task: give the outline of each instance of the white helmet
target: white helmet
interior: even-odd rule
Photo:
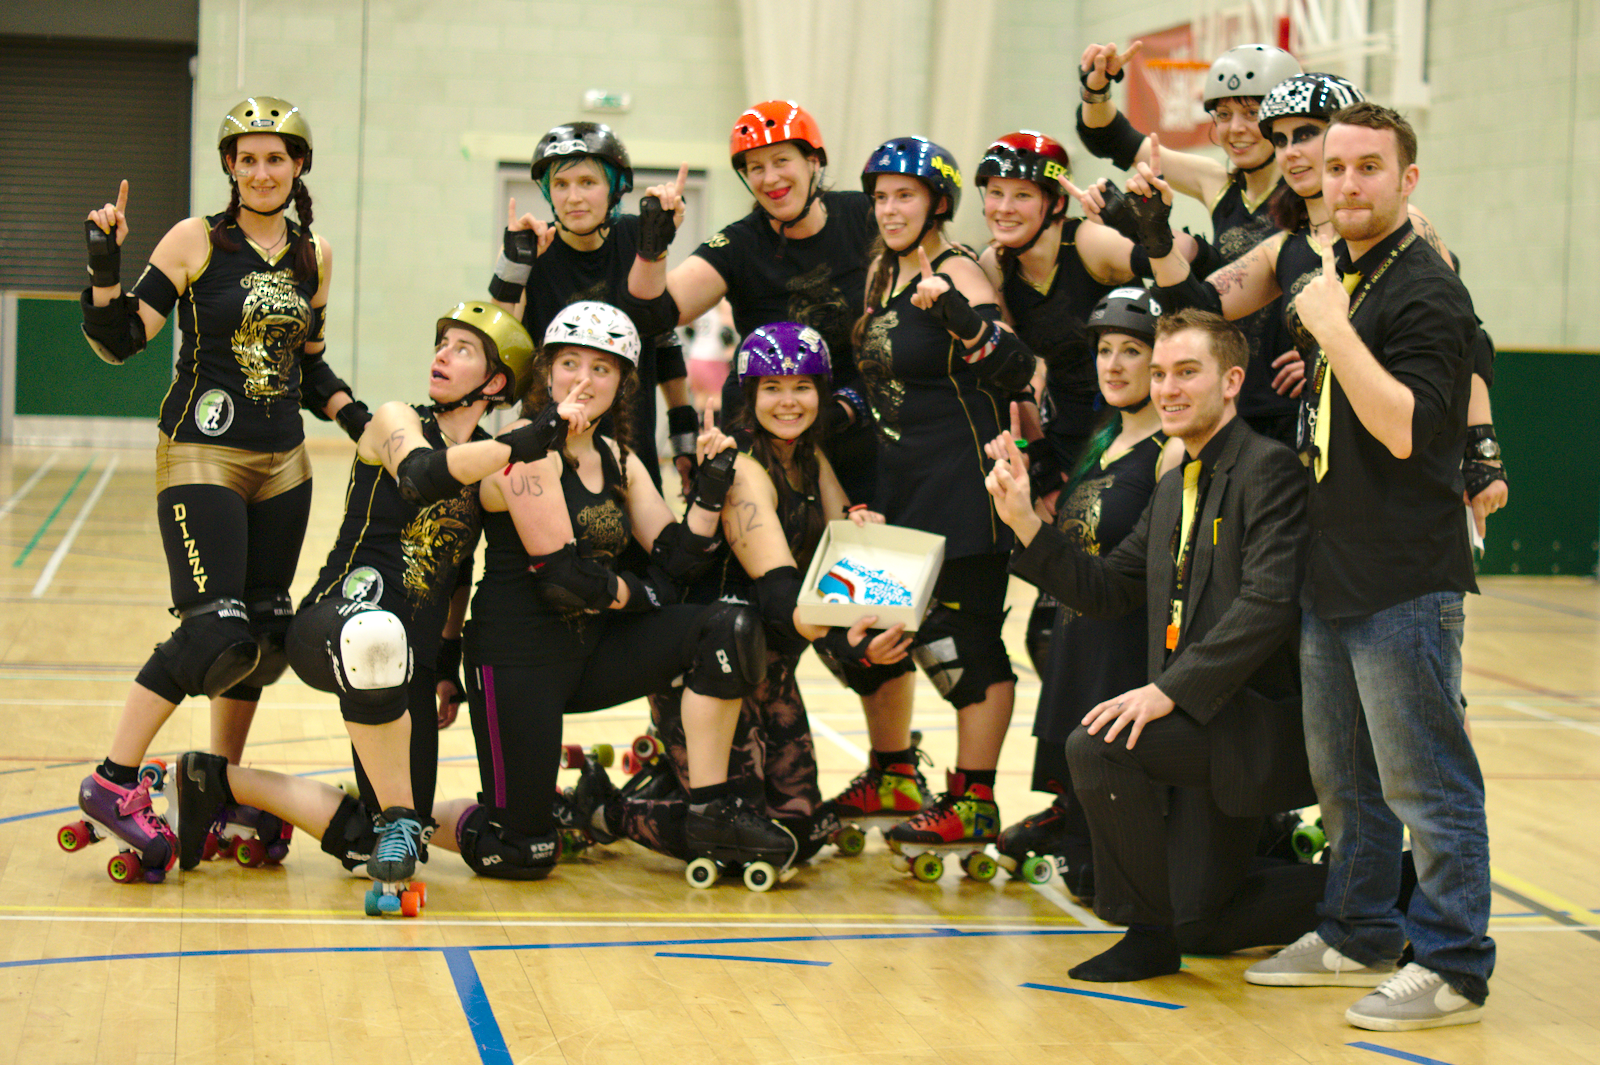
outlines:
[[[1203,90],[1203,103],[1207,111],[1214,110],[1220,100],[1233,97],[1264,97],[1277,83],[1303,73],[1300,64],[1291,54],[1277,47],[1261,44],[1244,44],[1228,50],[1212,63],[1206,75]]]
[[[579,345],[610,353],[635,368],[639,362],[641,346],[637,329],[625,313],[609,304],[595,301],[584,301],[571,304],[558,313],[546,330],[543,341],[544,345]]]

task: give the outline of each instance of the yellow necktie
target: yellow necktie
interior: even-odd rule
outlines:
[[[1324,379],[1319,393],[1318,412],[1313,442],[1316,448],[1313,468],[1316,480],[1320,481],[1325,475],[1329,467],[1328,445],[1329,421],[1332,386],[1334,375],[1331,364],[1327,364],[1324,373]],[[1342,274],[1342,282],[1347,293],[1352,293],[1363,276],[1358,273]],[[1326,364],[1327,360],[1325,354],[1319,350],[1319,358]]]
[[[1196,506],[1201,468],[1201,462],[1197,459],[1186,464],[1184,468],[1183,507],[1178,557],[1180,564],[1186,553],[1189,540],[1196,517]]]

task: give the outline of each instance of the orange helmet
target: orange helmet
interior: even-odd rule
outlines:
[[[734,124],[730,137],[730,150],[732,165],[737,170],[742,170],[744,153],[751,149],[787,141],[798,141],[812,150],[822,165],[826,166],[827,158],[819,128],[809,112],[793,101],[771,100],[756,104],[741,114]]]

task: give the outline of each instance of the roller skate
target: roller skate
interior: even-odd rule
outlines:
[[[991,786],[979,784],[968,785],[963,774],[950,771],[947,775],[948,790],[930,807],[908,820],[889,829],[884,835],[892,852],[891,863],[898,872],[911,872],[917,880],[930,883],[938,880],[944,872],[942,854],[966,852],[960,863],[967,876],[978,881],[992,881],[998,865],[985,848],[999,837],[999,817]]]
[[[561,769],[579,769],[591,761],[603,767],[609,767],[615,762],[615,749],[609,744],[594,744],[587,748],[576,744],[563,745],[559,764]]]
[[[84,779],[79,790],[79,805],[87,819],[68,824],[58,830],[57,841],[62,850],[74,852],[110,836],[119,840],[118,852],[107,864],[108,876],[118,883],[161,882],[178,857],[177,839],[168,823],[152,809],[151,796],[153,784],[165,778],[163,765],[160,773],[141,771],[139,782],[130,789],[114,784],[96,771]]]
[[[437,826],[431,819],[423,820],[412,809],[392,807],[373,819],[378,841],[367,863],[367,871],[374,881],[364,897],[365,911],[368,916],[395,915],[415,917],[426,904],[426,884],[412,881],[419,860],[426,861],[424,847]]]
[[[575,827],[581,829],[591,842],[604,845],[615,842],[619,833],[613,829],[614,819],[620,819],[619,790],[613,783],[603,767],[593,762],[587,762],[580,770],[578,784],[564,791],[563,795]]]
[[[1069,826],[1068,815],[1072,799],[1066,794],[1060,794],[1048,808],[1025,818],[1002,831],[996,842],[997,862],[1014,878],[1020,878],[1032,884],[1045,884],[1059,874],[1069,894],[1079,899],[1091,899],[1093,895],[1092,849],[1089,840],[1075,834]]]
[[[280,864],[289,851],[293,827],[275,815],[251,806],[228,804],[219,816],[204,856],[207,860],[232,857],[239,865],[249,868]],[[250,835],[229,835],[229,828],[249,829]]]
[[[794,873],[793,862],[798,851],[798,843],[790,830],[756,812],[737,795],[723,796],[709,804],[703,813],[689,812],[684,826],[689,849],[698,856],[686,866],[685,877],[694,888],[708,888],[724,874],[741,874],[747,889],[759,892],[770,890],[776,883],[790,879]]]
[[[831,840],[845,856],[858,856],[865,848],[867,832],[873,822],[902,821],[928,807],[933,799],[918,763],[931,760],[920,750],[921,733],[915,731],[912,735],[913,762],[878,766],[876,752],[869,753],[869,767],[855,778],[845,790],[827,804],[840,823]]]
[[[665,747],[657,736],[652,733],[648,733],[635,738],[629,748],[623,752],[621,766],[624,772],[630,776],[638,774],[648,767],[658,762],[665,755]]]

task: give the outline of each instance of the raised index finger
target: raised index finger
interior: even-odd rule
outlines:
[[[1119,67],[1125,66],[1128,61],[1142,49],[1142,40],[1135,40],[1127,51],[1121,54],[1117,60]]]
[[[926,254],[926,250],[919,245],[918,250],[918,254],[920,266],[920,272],[922,280],[930,280],[935,276],[931,263]]]
[[[1149,135],[1150,147],[1149,166],[1153,175],[1160,176],[1162,172],[1159,159],[1160,143],[1158,134],[1153,132]]]
[[[1013,400],[1010,404],[1009,414],[1010,416],[1010,433],[1013,439],[1020,439],[1020,423],[1019,404]]]
[[[129,183],[127,179],[123,179],[120,183],[116,205],[116,209],[119,214],[125,213],[129,190]]]
[[[515,198],[511,197],[508,204],[507,225],[508,229],[515,227],[516,220],[515,203]]]
[[[677,176],[674,187],[674,191],[677,196],[681,198],[686,182],[688,167],[686,161],[680,165],[680,169]]]

